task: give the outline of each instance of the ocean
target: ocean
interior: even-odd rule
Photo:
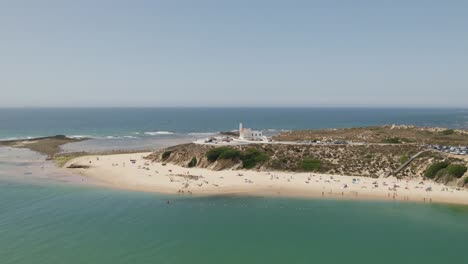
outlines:
[[[111,263],[392,263],[466,263],[465,251],[468,234],[468,207],[462,206],[392,202],[347,201],[251,197],[189,197],[115,190],[89,185],[81,185],[62,182],[50,166],[45,165],[44,157],[30,151],[0,148],[0,264]],[[74,143],[64,147],[65,151],[134,148],[156,148],[176,142],[182,142],[220,131],[235,130],[241,121],[245,126],[276,133],[282,130],[317,128],[352,127],[389,124],[409,124],[458,128],[468,128],[468,109],[393,109],[299,108],[146,108],[124,109],[26,109],[0,109],[0,138],[25,138],[60,134],[93,137],[89,141]]]
[[[243,122],[246,127],[273,132],[284,130],[354,127],[391,124],[412,124],[420,126],[435,126],[455,128],[468,128],[468,109],[397,109],[375,108],[114,108],[0,108],[0,139],[23,138],[56,135],[60,134],[77,137],[114,138],[135,138],[202,135],[238,129],[239,122]]]

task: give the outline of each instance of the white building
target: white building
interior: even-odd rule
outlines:
[[[264,140],[265,138],[263,135],[262,131],[255,131],[248,128],[244,128],[242,123],[240,123],[239,126],[239,139],[244,140]]]

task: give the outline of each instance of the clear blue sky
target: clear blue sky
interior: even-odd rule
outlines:
[[[278,106],[363,106],[468,107],[468,1],[344,1],[253,1],[202,1],[137,1],[45,1],[0,0],[0,106]]]

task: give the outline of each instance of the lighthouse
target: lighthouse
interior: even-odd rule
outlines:
[[[239,123],[239,136],[242,140],[243,136],[243,124],[241,123]]]
[[[261,131],[254,131],[248,128],[243,128],[243,124],[241,123],[239,123],[239,139],[244,140],[253,140],[257,141],[259,140],[263,140],[263,135]]]

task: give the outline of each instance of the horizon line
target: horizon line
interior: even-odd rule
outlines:
[[[300,109],[300,108],[304,109],[335,108],[340,108],[369,109],[468,109],[468,106],[404,106],[180,106],[174,105],[176,106],[0,106],[0,109],[54,109],[52,108],[59,109],[57,108],[66,109],[130,109],[167,108],[271,108]]]

